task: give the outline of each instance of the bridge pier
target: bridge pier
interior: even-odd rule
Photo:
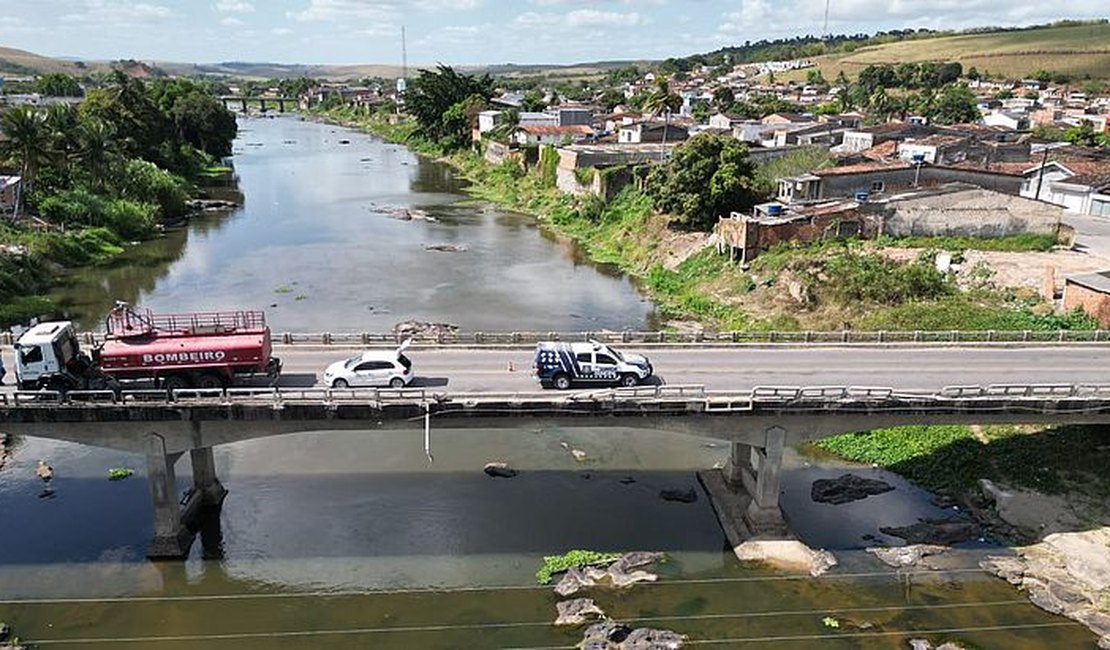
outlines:
[[[732,442],[729,459],[721,471],[699,472],[699,478],[708,493],[721,525],[734,548],[751,537],[784,538],[789,534],[779,504],[781,485],[781,470],[787,432],[782,427],[773,426],[766,429],[759,444]]]
[[[211,447],[197,448],[190,450],[193,479],[193,486],[182,503],[177,497],[175,465],[183,453],[166,453],[165,440],[160,434],[152,433],[145,438],[149,482],[154,516],[154,535],[147,554],[150,559],[179,559],[188,555],[202,514],[201,509],[210,509],[208,514],[216,517],[218,531],[219,509],[227,493],[216,475],[213,451]]]

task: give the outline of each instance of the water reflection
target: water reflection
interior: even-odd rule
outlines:
[[[655,325],[655,311],[629,279],[611,269],[587,265],[574,247],[540,235],[533,219],[498,210],[458,194],[463,183],[449,166],[414,156],[404,148],[331,126],[283,118],[247,121],[236,145],[235,165],[246,204],[228,216],[198,218],[187,229],[136,247],[110,267],[77,273],[54,297],[84,326],[93,326],[118,298],[164,311],[252,308],[266,309],[273,328],[289,331],[382,331],[405,319],[453,322],[468,330],[580,330],[584,318],[591,328],[636,329]],[[407,209],[425,210],[435,221],[391,219],[392,214]],[[426,251],[426,246],[443,243],[465,246],[465,252]]]

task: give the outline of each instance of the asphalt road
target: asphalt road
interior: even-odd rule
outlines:
[[[911,347],[891,348],[857,347],[815,347],[676,349],[639,349],[633,345],[619,349],[646,353],[658,374],[656,381],[668,384],[700,384],[711,390],[746,390],[758,386],[874,386],[904,389],[938,389],[947,385],[1055,383],[1110,383],[1110,346],[1006,347]],[[496,349],[415,349],[407,353],[414,363],[415,385],[453,392],[498,392],[538,390],[538,385],[531,375],[532,351]],[[285,364],[279,387],[319,387],[325,365],[358,353],[355,349],[277,346],[275,353]],[[8,370],[4,389],[11,391],[14,378],[11,351],[4,351],[3,358]]]
[[[661,382],[669,384],[703,384],[710,390],[741,390],[770,385],[835,385],[878,386],[909,389],[931,389],[951,385],[1014,383],[1110,383],[1110,346],[1006,348],[805,348],[669,349],[639,350],[631,345],[620,349],[647,353]],[[414,350],[407,353],[414,363],[415,385],[440,388],[454,392],[535,390],[538,386],[531,375],[532,355],[531,350],[435,350]],[[284,362],[284,371],[279,386],[316,386],[327,363],[352,355],[352,351],[285,348],[274,351]]]

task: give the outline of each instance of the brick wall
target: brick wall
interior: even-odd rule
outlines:
[[[1110,294],[1103,293],[1070,281],[1065,282],[1064,307],[1068,312],[1079,306],[1088,314],[1099,321],[1101,329],[1110,329]]]

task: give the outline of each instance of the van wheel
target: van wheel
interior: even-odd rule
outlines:
[[[224,385],[223,379],[218,375],[211,373],[205,373],[198,376],[195,381],[196,387],[202,389],[221,389]]]
[[[629,373],[621,376],[619,382],[619,386],[629,388],[637,386],[640,380],[633,374]]]
[[[187,377],[180,375],[170,375],[162,379],[162,388],[171,392],[175,390],[185,389],[190,387],[190,382]]]
[[[405,383],[403,379],[399,377],[395,377],[390,380],[390,387],[395,389],[399,389],[405,387]]]
[[[558,374],[553,377],[552,382],[555,388],[559,390],[568,390],[571,386],[571,382],[569,377],[565,374]]]

